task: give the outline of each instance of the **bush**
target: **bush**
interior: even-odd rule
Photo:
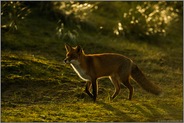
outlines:
[[[122,13],[122,17],[119,18],[121,18],[114,30],[114,33],[119,36],[124,36],[128,37],[132,36],[140,38],[145,38],[165,36],[167,35],[167,30],[172,21],[178,21],[178,13],[183,10],[179,10],[176,6],[182,3],[174,2],[165,2],[161,1],[163,2],[131,2],[129,10],[126,12]]]
[[[17,2],[13,1],[3,1],[2,3],[1,1],[2,7],[1,13],[2,17],[2,24],[1,28],[5,29],[9,31],[10,30],[14,31],[18,29],[18,24],[21,19],[23,19],[31,12],[30,9],[25,6],[24,6],[23,2],[15,1]]]

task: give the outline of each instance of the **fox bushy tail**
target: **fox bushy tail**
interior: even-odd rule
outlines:
[[[132,68],[131,73],[132,78],[145,90],[148,92],[149,92],[156,95],[161,95],[162,91],[161,88],[156,85],[148,80],[142,72],[138,67],[137,65],[133,64]]]

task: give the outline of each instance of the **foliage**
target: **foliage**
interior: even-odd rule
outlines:
[[[74,18],[78,21],[82,21],[86,20],[86,19],[90,14],[96,7],[95,4],[91,4],[87,2],[77,2],[72,1],[68,2],[54,2],[52,3],[54,11],[56,12],[60,12],[60,13],[65,15],[66,16],[65,19],[67,20],[63,20],[65,24],[66,22],[70,23],[71,20],[68,19]]]
[[[152,1],[142,2],[129,1],[117,2],[104,2],[93,1],[88,2],[82,1],[49,1],[45,2],[41,1],[37,2],[33,1],[34,2],[14,2],[2,2],[2,17],[3,27],[13,30],[17,30],[18,21],[25,18],[31,11],[36,15],[44,15],[57,21],[56,32],[57,37],[62,40],[72,42],[75,44],[77,43],[77,39],[80,34],[81,30],[91,31],[96,33],[103,34],[115,35],[121,37],[129,38],[132,37],[136,38],[147,39],[163,37],[167,36],[169,30],[171,25],[179,20],[180,16],[182,16],[183,8],[183,3],[180,1],[164,1],[156,2]],[[33,11],[33,9],[37,9],[37,11]]]
[[[104,14],[101,16],[106,16],[106,21],[111,18],[113,18],[116,23],[110,23],[102,26],[106,28],[110,25],[111,25],[110,29],[113,29],[113,33],[118,36],[126,37],[130,38],[128,37],[140,38],[149,39],[153,37],[162,37],[167,36],[168,33],[167,33],[170,26],[173,22],[174,21],[178,22],[181,15],[182,10],[184,9],[180,6],[182,6],[182,2],[163,2],[165,1],[157,2],[152,1],[150,2],[111,2],[111,6],[108,6],[108,2],[103,2],[99,3],[99,5],[98,10],[96,14],[101,11]],[[112,11],[111,13],[109,12]]]
[[[59,39],[60,39],[64,42],[75,44],[77,43],[78,31],[81,29],[79,28],[78,27],[78,26],[73,27],[72,31],[71,29],[69,29],[65,28],[64,23],[63,24],[62,20],[59,20],[57,24],[56,30],[56,34],[58,38]]]
[[[81,31],[81,27],[83,22],[87,21],[88,16],[90,16],[90,13],[96,8],[95,4],[91,4],[86,2],[76,2],[72,1],[68,2],[52,2],[53,8],[54,13],[58,13],[58,14],[57,18],[59,19],[58,24],[56,28],[56,33],[58,37],[59,38],[61,38],[65,43],[66,41],[69,43],[76,44],[77,40],[77,36],[79,35],[79,31]],[[71,30],[66,27],[72,27],[72,30]],[[62,18],[61,16],[62,14]]]
[[[162,2],[140,2],[136,3],[132,2],[130,5],[131,8],[126,12],[123,13],[123,16],[118,24],[116,30],[114,30],[114,32],[116,35],[120,35],[140,37],[148,38],[149,37],[154,37],[165,36],[167,32],[167,28],[168,28],[172,21],[178,21],[178,15],[177,13],[182,10],[180,10],[176,8],[173,7],[175,6],[168,3],[170,2],[166,2],[160,1]],[[173,4],[177,4],[177,2],[172,2]]]
[[[13,1],[7,1],[9,2],[2,1],[1,4],[2,4],[2,8],[1,13],[3,21],[2,22],[3,26],[2,24],[1,28],[14,31],[18,29],[18,24],[20,20],[25,18],[31,11],[30,9],[25,6],[22,2],[16,1],[17,2]]]

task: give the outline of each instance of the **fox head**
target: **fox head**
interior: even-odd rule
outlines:
[[[79,60],[79,59],[81,55],[82,53],[83,55],[83,51],[81,47],[80,46],[72,47],[69,45],[65,44],[66,54],[66,58],[64,60],[65,63],[68,64],[69,64],[78,60]]]

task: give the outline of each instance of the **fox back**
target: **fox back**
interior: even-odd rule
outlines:
[[[72,47],[68,45],[65,45],[66,51],[67,51],[65,60],[63,61],[67,64],[70,64],[71,66],[81,79],[82,79],[87,82],[85,92],[96,101],[97,94],[98,90],[97,91],[98,86],[96,81],[98,78],[105,77],[109,77],[112,83],[114,84],[115,90],[114,95],[113,93],[112,98],[114,98],[119,94],[120,90],[120,84],[123,83],[129,90],[129,99],[131,100],[133,92],[133,88],[130,83],[129,80],[131,76],[141,87],[147,91],[152,93],[158,95],[161,93],[161,89],[153,83],[151,82],[147,79],[146,78],[142,72],[132,60],[127,57],[120,54],[112,53],[92,54],[85,54],[81,47],[80,46]],[[91,85],[92,85],[93,94],[92,95],[90,91]]]

